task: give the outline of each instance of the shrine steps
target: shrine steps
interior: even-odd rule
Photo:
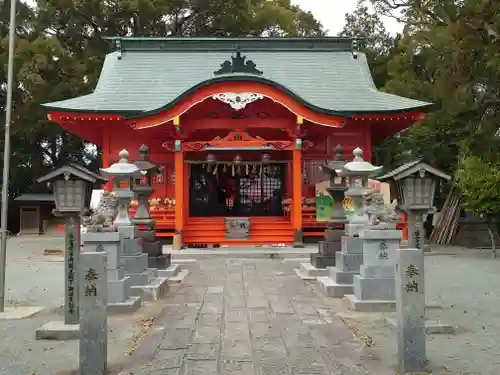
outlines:
[[[188,218],[184,230],[184,243],[188,245],[195,244],[243,246],[258,244],[292,244],[294,241],[293,229],[291,223],[284,217],[251,217],[250,235],[248,240],[227,240],[225,234],[224,217],[208,217],[206,218]]]

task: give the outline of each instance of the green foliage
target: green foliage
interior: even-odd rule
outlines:
[[[469,156],[460,160],[455,176],[455,182],[462,194],[462,202],[465,209],[470,212],[476,215],[492,215],[500,212],[500,162],[493,163],[481,157],[475,156]]]

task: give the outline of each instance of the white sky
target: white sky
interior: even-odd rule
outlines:
[[[292,4],[298,5],[303,9],[312,12],[316,19],[320,21],[326,30],[328,30],[328,35],[335,36],[339,32],[340,32],[344,25],[345,13],[351,13],[356,7],[359,0],[291,0]],[[383,20],[386,25],[387,30],[392,34],[396,33],[402,30],[402,26],[392,19],[388,18],[383,18]]]

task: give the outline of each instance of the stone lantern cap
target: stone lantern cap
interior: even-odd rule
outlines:
[[[422,159],[418,159],[404,164],[398,167],[392,171],[376,179],[382,182],[389,180],[397,181],[405,178],[417,173],[422,177],[429,175],[433,177],[442,179],[447,181],[451,180],[451,176],[433,167],[426,163]]]
[[[38,183],[48,182],[52,182],[58,180],[81,180],[93,184],[99,182],[104,183],[108,181],[97,174],[82,166],[76,163],[70,162],[63,166],[54,170],[43,176],[37,179]]]
[[[149,148],[145,145],[143,144],[139,149],[139,159],[134,162],[134,163],[142,172],[153,173],[157,173],[159,172],[159,168],[156,164],[151,162],[149,158]]]
[[[335,147],[334,152],[334,156],[332,160],[326,160],[324,165],[322,167],[323,170],[329,173],[333,173],[337,174],[340,173],[346,162],[346,161],[344,157],[344,149],[340,144]]]
[[[379,173],[383,168],[383,166],[373,166],[370,162],[364,161],[363,156],[363,151],[358,146],[353,152],[354,157],[352,161],[349,162],[344,165],[342,171],[338,174],[345,176],[353,176],[366,177],[375,175]]]
[[[141,176],[141,172],[140,168],[136,165],[129,162],[129,154],[127,150],[122,150],[119,154],[120,158],[119,162],[113,164],[107,168],[100,168],[101,173],[104,177],[113,178],[128,178],[139,177]]]

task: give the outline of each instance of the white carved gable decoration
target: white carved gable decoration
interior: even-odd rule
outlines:
[[[220,101],[230,105],[233,109],[238,111],[245,108],[249,104],[253,102],[264,98],[264,95],[255,93],[248,92],[236,93],[231,92],[222,93],[214,94],[212,98]]]

